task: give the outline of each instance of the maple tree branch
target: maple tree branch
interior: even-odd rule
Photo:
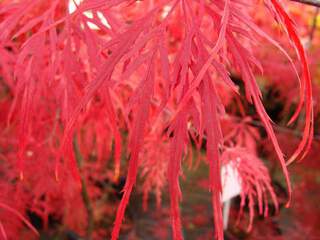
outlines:
[[[301,131],[294,129],[283,126],[281,126],[276,124],[272,126],[275,127],[273,128],[279,132],[291,134],[299,138],[301,138],[303,137],[303,133]],[[247,123],[249,124],[256,127],[260,127],[264,128],[264,126],[262,122],[257,120],[251,120],[251,121]],[[314,135],[313,139],[319,141],[320,141],[320,135]],[[240,117],[239,120],[240,121],[241,121]]]
[[[288,133],[300,138],[302,138],[304,133],[299,130],[294,129],[283,126],[281,126],[276,124],[272,126],[274,127],[274,129],[279,132]],[[256,127],[260,127],[264,128],[264,126],[262,122],[257,120],[251,120],[251,121],[247,123],[249,124]],[[168,116],[172,116],[173,114],[171,110],[169,108],[165,107],[163,110]],[[320,141],[320,135],[314,134],[313,140]],[[233,119],[239,122],[243,121],[242,120],[242,118],[240,117],[232,116]],[[198,130],[192,127],[191,126],[191,130],[196,132],[197,134]],[[154,101],[152,101],[152,103],[158,106],[159,104]],[[206,139],[206,137],[204,134],[203,138]]]
[[[320,7],[320,0],[289,0],[292,1],[297,2],[303,4],[311,5],[316,7]]]
[[[82,198],[87,214],[87,220],[86,239],[90,240],[94,229],[94,218],[93,209],[90,198],[88,192],[85,177],[81,175],[81,194]],[[83,164],[83,157],[80,151],[79,145],[77,140],[75,136],[74,138],[73,145],[75,156],[79,170],[81,171]]]

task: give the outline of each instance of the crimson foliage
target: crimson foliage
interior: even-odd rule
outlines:
[[[263,2],[232,0],[207,1],[203,0],[156,0],[144,1],[122,0],[84,0],[80,3],[74,2],[75,10],[70,11],[68,0],[3,0],[0,4],[0,74],[3,85],[3,96],[1,104],[1,184],[0,207],[4,210],[1,214],[0,231],[4,238],[17,236],[21,228],[21,220],[36,231],[19,212],[29,209],[39,215],[47,227],[50,214],[62,216],[65,224],[81,229],[87,223],[78,221],[79,217],[90,213],[83,210],[73,211],[71,206],[83,205],[80,192],[89,179],[105,179],[106,175],[106,161],[111,157],[114,161],[114,180],[118,179],[121,172],[121,156],[128,147],[128,168],[122,198],[118,208],[112,233],[112,240],[118,239],[120,228],[140,167],[142,172],[144,200],[146,206],[150,190],[156,193],[158,206],[161,202],[161,193],[167,178],[169,187],[173,233],[173,239],[182,239],[179,205],[181,194],[179,183],[182,160],[190,158],[193,142],[200,150],[204,138],[209,172],[215,230],[218,239],[223,239],[220,166],[233,160],[242,178],[242,207],[248,197],[252,227],[254,197],[258,200],[260,214],[267,214],[267,192],[271,195],[274,205],[278,205],[267,170],[258,158],[254,143],[258,133],[251,129],[248,118],[239,119],[224,109],[234,99],[242,95],[238,84],[244,85],[246,100],[255,107],[256,112],[272,143],[280,163],[291,195],[291,186],[286,165],[305,156],[312,142],[313,118],[311,81],[306,56],[293,22],[279,0],[267,0]],[[273,129],[272,123],[262,103],[262,96],[255,78],[255,72],[264,70],[253,52],[263,38],[286,57],[300,82],[300,99],[289,123],[293,123],[305,107],[305,122],[302,140],[290,157],[285,160]],[[300,61],[300,68],[296,66],[284,48],[261,28],[251,16],[251,7],[265,5],[265,14],[271,14],[286,33]],[[99,198],[102,192],[93,184],[88,184],[89,198]],[[220,129],[223,120],[233,130],[225,132]],[[242,83],[237,83],[230,77],[231,73],[239,75]],[[7,221],[9,214],[17,215],[18,219]]]

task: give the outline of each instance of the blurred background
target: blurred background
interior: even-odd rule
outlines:
[[[44,133],[39,131],[30,141],[26,152],[27,160],[24,187],[17,177],[18,173],[15,163],[18,143],[15,124],[8,125],[9,118],[20,121],[11,105],[24,104],[15,100],[11,87],[9,67],[15,62],[16,41],[1,45],[0,56],[0,204],[4,204],[0,209],[0,231],[11,239],[37,239],[16,212],[5,207],[10,205],[24,216],[40,233],[40,239],[47,240],[70,239],[106,239],[110,236],[116,212],[126,180],[128,133],[127,129],[121,128],[119,133],[122,139],[121,161],[122,169],[115,174],[114,152],[117,151],[111,136],[104,139],[96,137],[95,132],[110,134],[105,128],[112,129],[112,121],[97,126],[93,124],[96,117],[100,118],[98,110],[103,104],[99,105],[98,96],[96,108],[90,110],[95,117],[90,119],[86,115],[81,119],[82,125],[78,137],[73,143],[75,157],[77,161],[77,167],[67,162],[69,170],[62,167],[60,173],[65,180],[57,184],[53,174],[55,150],[62,135],[60,123],[54,124],[54,119],[45,119],[47,133],[53,129],[60,133],[54,138],[45,139],[43,143],[38,141]],[[230,200],[230,210],[225,233],[225,240],[283,240],[315,240],[320,238],[320,75],[320,17],[319,8],[296,1],[285,1],[285,5],[296,23],[296,27],[307,53],[313,84],[314,128],[314,139],[309,152],[303,161],[296,162],[288,166],[293,188],[292,202],[289,208],[285,207],[288,197],[286,184],[274,150],[261,123],[257,118],[255,109],[240,95],[231,94],[231,90],[217,89],[225,95],[222,100],[227,112],[233,115],[237,121],[232,123],[227,119],[222,119],[222,129],[225,135],[235,137],[238,144],[246,144],[257,155],[269,172],[270,182],[278,199],[280,211],[276,212],[275,204],[269,199],[265,201],[268,211],[268,216],[256,214],[252,216],[250,211],[259,212],[259,204],[247,202],[240,219],[238,219],[242,199],[239,195]],[[299,82],[287,58],[268,41],[259,39],[259,43],[251,50],[261,63],[264,72],[257,70],[255,75],[263,96],[263,102],[267,112],[274,122],[274,130],[284,154],[288,156],[293,152],[303,135],[304,114],[302,114],[293,125],[287,125],[299,101]],[[166,163],[151,162],[142,162],[142,170],[131,198],[121,230],[120,240],[159,240],[172,239],[171,234],[170,201],[164,172],[149,173],[150,165],[159,164],[158,169],[166,169]],[[180,205],[182,218],[183,233],[185,240],[200,240],[213,239],[214,234],[211,198],[209,190],[208,163],[205,159],[205,140],[200,147],[190,134],[191,147],[188,152],[181,179],[182,200]],[[266,16],[265,6],[261,4],[249,10],[257,26],[275,39],[294,57],[296,52],[277,23]],[[162,159],[168,156],[168,151],[156,144],[159,139],[148,139],[150,145],[146,144],[142,152],[143,156]],[[239,85],[240,92],[244,93],[244,88],[241,78],[234,69],[230,69],[232,81]],[[128,19],[138,13],[140,1],[136,1],[124,14]],[[81,69],[88,67],[71,61],[66,63],[70,68],[73,75],[79,74],[72,67]],[[95,147],[101,142],[110,147],[104,158],[99,159],[101,149]],[[82,91],[75,91],[78,95],[73,96],[68,104],[77,102]],[[72,88],[84,89],[84,82],[78,81]],[[49,99],[47,108],[49,113],[55,100]],[[8,9],[0,8],[0,18],[4,22],[5,17],[1,14]],[[174,31],[176,42],[180,35],[177,27]],[[293,57],[294,63],[300,71],[298,58]],[[33,161],[32,159],[47,159],[48,163]],[[99,42],[99,40],[87,37],[88,42]],[[74,168],[80,168],[80,177],[76,174]],[[71,3],[69,10],[74,11],[75,7]],[[37,115],[37,109],[32,109],[32,114]],[[94,15],[87,14],[88,19],[93,19]],[[253,225],[249,232],[251,215]],[[68,181],[74,177],[80,181]],[[159,147],[153,151],[149,150],[155,146]],[[74,41],[75,46],[81,43]],[[55,97],[60,98],[60,92]],[[27,36],[23,36],[23,43]],[[70,43],[70,48],[75,47]],[[149,180],[145,181],[147,175]]]

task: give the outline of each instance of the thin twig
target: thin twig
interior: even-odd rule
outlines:
[[[316,7],[320,7],[320,0],[290,0],[296,2],[303,4],[311,5]]]
[[[85,182],[85,178],[81,173],[81,185],[82,189],[81,192],[82,198],[87,214],[88,222],[86,232],[86,239],[90,240],[94,229],[94,217],[93,210],[90,198],[87,189],[86,180]],[[83,166],[83,157],[80,151],[79,145],[77,140],[75,136],[74,138],[73,145],[75,156],[79,170],[81,171],[81,170]]]
[[[275,130],[279,132],[291,134],[299,138],[301,138],[303,137],[303,133],[299,130],[294,129],[283,126],[277,125],[277,124],[273,126]],[[251,120],[251,121],[247,123],[249,124],[256,127],[260,127],[264,128],[264,126],[262,122],[257,120]],[[163,110],[163,112],[169,116],[172,116],[173,113],[172,112],[169,108],[165,107]],[[243,118],[235,116],[227,116],[227,118],[232,118],[238,122],[240,122],[244,119]],[[320,141],[320,135],[314,135],[313,139],[319,141]],[[155,101],[152,101],[152,103],[158,106],[160,105]],[[193,131],[198,132],[196,129],[192,129]],[[202,137],[206,138],[205,135]],[[191,128],[193,128],[192,126]]]
[[[291,134],[299,138],[302,138],[303,134],[301,131],[294,129],[283,126],[278,125],[274,125],[275,130],[279,132]],[[253,126],[260,127],[264,127],[263,123],[260,121],[255,120],[251,120],[251,121],[247,123]],[[320,135],[314,135],[313,139],[316,140],[320,141]],[[239,120],[240,122],[240,117]]]

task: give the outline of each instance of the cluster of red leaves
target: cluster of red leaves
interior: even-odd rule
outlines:
[[[270,195],[277,213],[278,209],[278,202],[275,194],[271,184],[271,180],[269,176],[268,170],[263,164],[262,160],[258,159],[256,155],[250,152],[246,148],[233,147],[225,150],[221,157],[223,164],[230,164],[239,173],[239,177],[241,180],[241,199],[239,215],[239,221],[243,213],[243,209],[246,203],[247,198],[248,200],[249,212],[250,216],[248,228],[247,230],[250,231],[252,227],[254,216],[255,199],[257,200],[260,215],[268,216],[268,192]]]
[[[122,0],[83,0],[71,14],[66,0],[29,0],[23,1],[5,0],[0,2],[0,73],[4,95],[1,99],[1,146],[9,146],[3,151],[1,184],[3,195],[0,202],[11,204],[17,209],[30,209],[47,221],[49,214],[62,216],[65,223],[70,225],[86,225],[76,220],[82,214],[72,209],[78,202],[81,206],[81,179],[91,177],[104,178],[90,169],[104,169],[108,159],[114,158],[114,178],[117,179],[121,171],[121,155],[124,142],[121,131],[128,133],[128,170],[122,198],[118,208],[111,239],[117,239],[124,216],[140,167],[145,180],[143,187],[145,198],[154,188],[159,204],[164,183],[168,178],[174,239],[182,239],[179,205],[181,198],[179,179],[182,172],[181,165],[190,147],[191,139],[199,146],[206,137],[206,154],[209,167],[215,230],[218,239],[223,239],[221,204],[220,196],[222,189],[220,177],[221,151],[224,145],[224,139],[221,129],[221,119],[225,117],[225,99],[240,93],[238,87],[230,77],[230,71],[236,72],[244,83],[246,100],[255,106],[258,115],[275,149],[286,179],[290,196],[291,190],[286,163],[276,137],[270,120],[263,106],[260,91],[254,75],[257,69],[262,70],[253,50],[256,46],[256,38],[265,39],[280,50],[292,64],[294,71],[299,72],[284,49],[258,26],[250,16],[250,5],[257,5],[254,1],[249,3],[238,0],[205,1],[201,0],[162,0],[144,1]],[[306,56],[292,21],[279,0],[266,0],[264,4],[287,33],[292,42],[301,63],[300,98],[297,109],[290,122],[294,121],[305,106],[305,123],[302,141],[289,159],[289,163],[306,154],[312,141],[313,119],[311,81]],[[243,159],[243,172],[252,160],[258,166],[250,172],[263,177],[255,185],[247,185],[245,195],[252,199],[256,190],[261,204],[260,188],[266,188],[272,193],[264,168],[259,165],[254,152],[235,147],[232,152]],[[74,149],[75,138],[79,144],[84,161],[78,165]],[[96,197],[102,194],[92,184],[89,193]],[[1,230],[3,236],[10,235],[4,231],[10,229],[12,224],[6,224]],[[17,201],[12,199],[11,188],[16,188]],[[28,192],[26,200],[21,190]]]

